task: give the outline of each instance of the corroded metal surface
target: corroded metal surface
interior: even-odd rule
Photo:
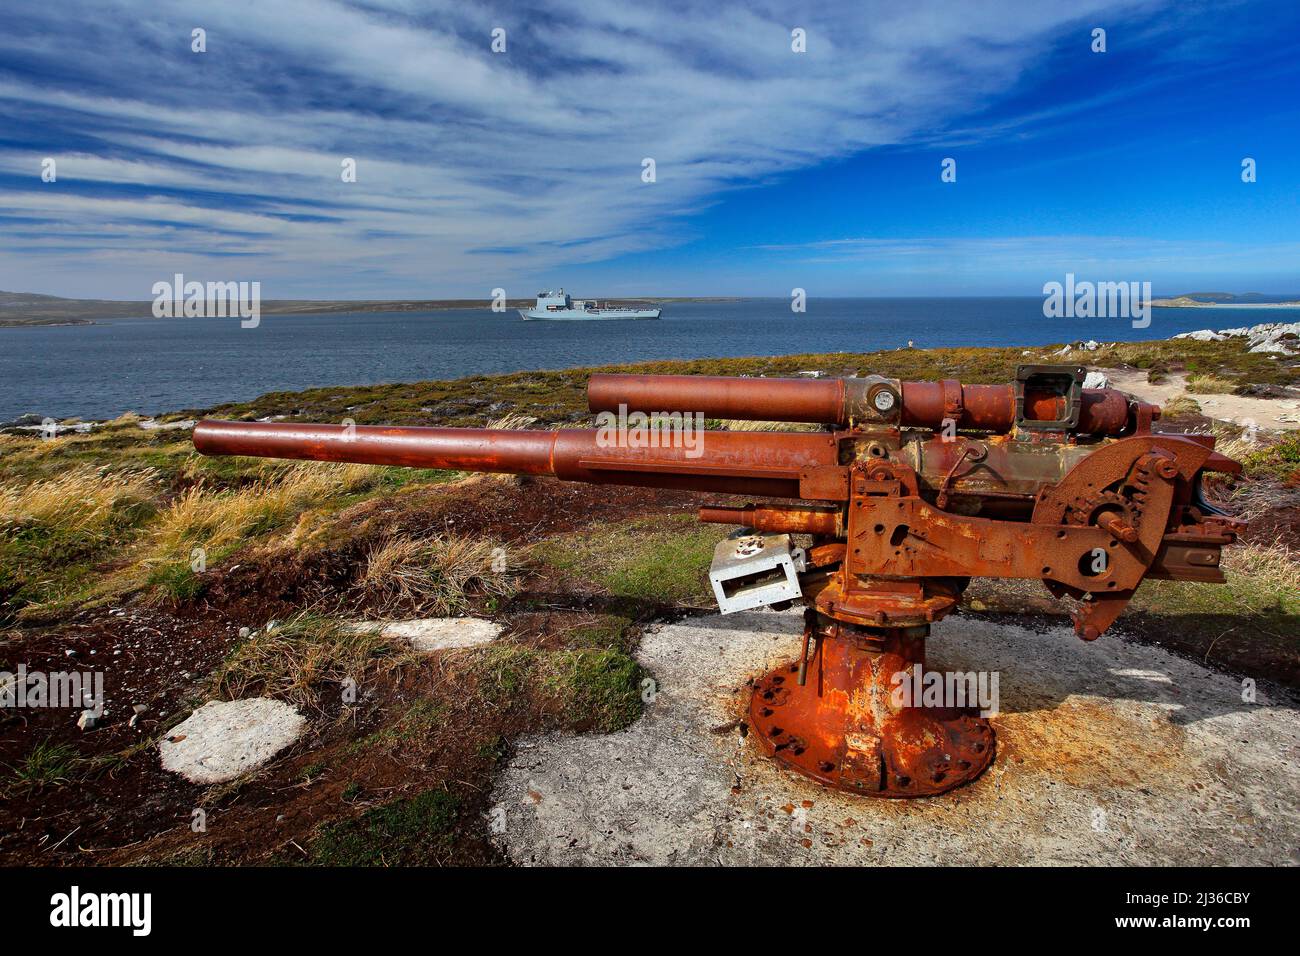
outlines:
[[[591,412],[617,412],[620,407],[643,410],[659,409],[695,412],[718,418],[846,425],[884,418],[874,400],[883,389],[894,392],[890,418],[908,427],[940,428],[950,418],[957,428],[1006,432],[1015,424],[1016,409],[1015,388],[1010,385],[963,385],[957,381],[929,382],[904,382],[875,377],[864,379],[795,379],[673,375],[599,374],[591,376],[587,393]],[[1094,434],[1119,434],[1130,420],[1129,399],[1111,389],[1084,389],[1079,430]],[[1025,393],[1025,414],[1032,419],[1053,420],[1061,414],[1063,397],[1046,390],[1030,390]]]
[[[923,702],[907,703],[899,691],[912,683],[914,669],[925,664],[925,628],[858,629],[818,614],[809,619],[806,636],[815,638],[803,685],[799,681],[800,663],[786,664],[762,677],[755,685],[749,709],[749,726],[767,752],[784,765],[833,787],[868,796],[900,798],[937,795],[975,779],[993,760],[995,739],[991,725],[973,708],[923,706]]]
[[[509,430],[215,421],[207,420],[197,423],[192,437],[196,449],[205,454],[254,456],[552,476],[587,483],[665,487],[778,497],[797,497],[800,471],[837,461],[838,447],[831,436],[805,433],[767,433],[758,441],[747,433],[708,432],[700,444],[701,456],[684,446],[654,446],[603,441],[597,429]]]

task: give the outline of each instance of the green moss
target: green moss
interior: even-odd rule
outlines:
[[[349,748],[354,754],[374,749],[389,751],[406,742],[423,740],[432,736],[444,721],[447,711],[447,705],[430,698],[424,698],[414,702],[408,710],[394,723],[351,744]]]
[[[452,830],[459,812],[458,802],[452,794],[439,790],[431,790],[411,798],[405,798],[367,811],[357,818],[323,827],[307,848],[312,864],[328,866],[367,866],[418,865],[436,862],[449,846]]]
[[[208,867],[216,865],[218,861],[212,848],[206,844],[182,849],[158,859],[147,858],[132,861],[132,866],[196,867]]]
[[[470,669],[476,679],[479,692],[491,702],[500,704],[509,702],[523,693],[535,669],[539,652],[513,643],[496,642],[477,652],[472,661]]]
[[[633,623],[627,617],[606,613],[593,623],[580,625],[572,629],[565,634],[566,642],[571,646],[577,648],[608,649],[630,651],[635,639]]]
[[[595,528],[543,541],[536,549],[537,560],[581,582],[591,581],[615,596],[651,601],[657,604],[700,604],[709,602],[711,593],[706,574],[718,537],[717,529],[699,525],[690,515],[675,515]]]
[[[469,668],[476,679],[477,691],[494,705],[503,706],[533,698],[552,717],[571,729],[610,732],[626,726],[638,717],[641,711],[640,684],[643,673],[634,659],[623,651],[607,649],[543,650],[502,642],[476,651]]]
[[[194,600],[206,590],[210,581],[192,570],[188,562],[175,562],[157,567],[149,573],[147,583],[171,600],[178,603]]]
[[[641,715],[640,683],[643,673],[636,661],[625,653],[612,650],[579,650],[552,654],[547,684],[559,692],[565,703],[566,714],[577,729],[588,729],[601,733],[610,733],[627,727]]]
[[[505,755],[507,748],[507,742],[505,738],[499,735],[494,735],[478,743],[475,749],[476,755],[482,759],[495,763]]]

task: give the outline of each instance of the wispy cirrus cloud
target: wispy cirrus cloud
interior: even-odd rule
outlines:
[[[456,2],[302,0],[152,3],[147,0],[48,4],[19,0],[0,15],[0,245],[0,287],[142,299],[160,274],[230,272],[262,280],[267,296],[483,295],[498,284],[524,295],[553,269],[671,246],[690,234],[688,218],[729,191],[875,147],[929,135],[1015,83],[1047,37],[1088,17],[1151,5],[1099,0],[1060,5],[1030,1],[996,4],[832,3],[793,14],[771,2],[619,3],[596,0],[543,0],[491,10]],[[808,53],[790,52],[790,29],[808,30]],[[57,159],[58,182],[40,182],[42,158]],[[207,30],[207,53],[190,52],[192,28]],[[340,181],[342,158],[357,160],[357,183]],[[507,53],[489,50],[494,27],[507,30]],[[644,157],[657,161],[657,183],[640,181]]]

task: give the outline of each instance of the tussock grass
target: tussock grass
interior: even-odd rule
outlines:
[[[410,653],[373,630],[350,629],[340,622],[311,613],[302,613],[272,629],[259,631],[238,646],[216,672],[213,679],[215,695],[230,700],[252,695],[272,695],[306,706],[315,705],[319,685],[338,684],[350,677],[359,683],[367,670],[379,662],[392,666],[407,658]]]
[[[28,528],[39,527],[86,539],[102,538],[122,524],[123,513],[148,501],[155,492],[154,476],[147,471],[106,474],[99,469],[79,468],[49,479],[29,483],[13,482],[0,485],[0,533],[14,533]]]
[[[719,421],[721,425],[726,431],[745,432],[810,432],[822,430],[819,424],[769,421],[724,420]]]
[[[515,412],[511,412],[506,415],[488,422],[486,427],[490,429],[513,430],[528,429],[537,423],[538,419],[534,417]]]
[[[1200,415],[1202,411],[1199,402],[1187,395],[1180,395],[1162,405],[1162,418],[1169,419],[1192,415]]]
[[[75,778],[79,766],[85,762],[72,747],[66,744],[52,744],[48,739],[34,747],[16,766],[12,767],[13,776],[9,786],[24,789],[39,789],[64,784]]]
[[[1186,380],[1185,389],[1189,394],[1228,394],[1233,391],[1237,383],[1209,373],[1192,373]]]
[[[92,565],[116,551],[121,555],[131,547],[144,521],[153,513],[152,498],[156,492],[154,476],[149,471],[108,474],[96,469],[77,468],[57,476],[28,483],[10,482],[0,486],[0,620],[14,613],[25,615],[56,604],[92,586]]]
[[[1229,423],[1217,422],[1210,423],[1209,430],[1216,440],[1214,449],[1221,454],[1239,461],[1257,452],[1267,443],[1257,435],[1244,428]]]
[[[401,606],[443,615],[459,612],[467,608],[471,594],[503,596],[514,592],[516,574],[519,569],[518,557],[486,540],[455,536],[431,538],[393,537],[371,549],[359,581],[359,587],[381,607]]]
[[[352,494],[372,488],[382,480],[382,469],[369,465],[304,462],[265,477],[246,487],[229,490],[211,490],[201,484],[188,490],[160,515],[154,527],[156,552],[173,557],[187,552],[191,545],[217,548],[270,530],[284,523],[306,507],[329,498]]]

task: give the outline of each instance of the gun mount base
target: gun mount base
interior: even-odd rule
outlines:
[[[996,739],[991,725],[973,708],[949,706],[912,706],[905,704],[917,667],[924,668],[926,627],[874,628],[844,623],[810,609],[805,615],[805,659],[774,669],[757,682],[750,703],[750,728],[769,755],[784,765],[832,787],[860,795],[887,798],[935,796],[972,781],[993,761]]]

